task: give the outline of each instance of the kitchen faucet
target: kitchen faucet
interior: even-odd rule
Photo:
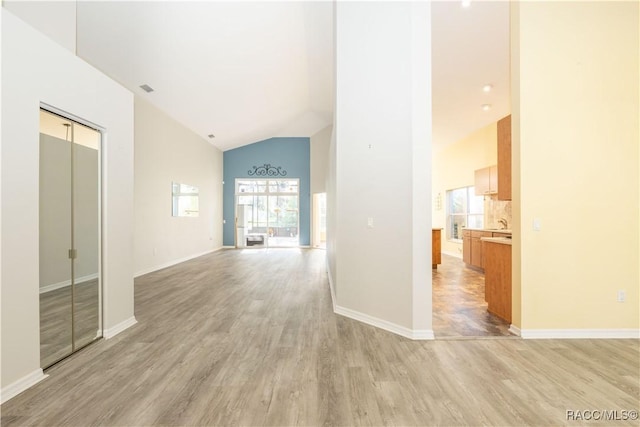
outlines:
[[[507,229],[507,224],[508,226],[507,220],[504,218],[502,218],[498,221],[502,226],[501,230],[502,229]]]

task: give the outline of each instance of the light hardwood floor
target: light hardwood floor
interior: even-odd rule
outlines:
[[[40,326],[41,366],[48,366],[70,354],[73,350],[72,343],[71,287],[69,286],[40,294]],[[75,285],[75,312],[74,316],[75,326],[75,349],[80,348],[90,343],[96,338],[99,327],[99,295],[98,280],[95,279]]]
[[[136,279],[136,315],[139,323],[112,339],[97,342],[49,369],[50,377],[1,406],[3,426],[89,426],[340,425],[501,425],[580,425],[585,422],[566,421],[566,410],[639,409],[640,343],[636,340],[459,340],[412,341],[332,313],[328,285],[324,269],[324,250],[275,249],[271,250],[221,251]],[[617,421],[615,425],[637,425],[637,421]]]
[[[437,269],[432,270],[432,285],[433,328],[436,338],[489,337],[516,337],[508,331],[510,324],[504,320],[487,311],[487,304],[485,300],[485,279],[484,274],[465,265],[461,259],[442,253],[442,262]]]

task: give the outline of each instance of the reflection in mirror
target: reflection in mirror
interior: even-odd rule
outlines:
[[[99,245],[100,215],[99,203],[100,189],[100,160],[99,155],[101,136],[100,132],[49,112],[40,110],[39,239],[40,323],[41,367],[46,368],[102,335],[101,328],[99,261],[100,256]]]
[[[91,342],[100,334],[99,327],[99,285],[98,281],[99,273],[99,156],[98,150],[79,143],[73,143],[73,162],[74,184],[73,188],[74,230],[74,246],[76,253],[74,264],[74,348],[80,348]],[[74,124],[78,129],[81,125]]]
[[[198,188],[190,185],[172,182],[172,216],[177,217],[199,217],[199,192]]]

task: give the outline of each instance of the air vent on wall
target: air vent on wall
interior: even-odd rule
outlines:
[[[146,92],[149,93],[154,91],[154,89],[149,86],[150,85],[145,84],[138,86]]]

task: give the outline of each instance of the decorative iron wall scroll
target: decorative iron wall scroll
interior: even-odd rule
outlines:
[[[286,170],[283,170],[281,166],[274,166],[265,163],[263,166],[253,166],[253,169],[248,171],[248,176],[262,176],[260,177],[267,176],[272,177],[279,176],[283,177],[287,175]]]

